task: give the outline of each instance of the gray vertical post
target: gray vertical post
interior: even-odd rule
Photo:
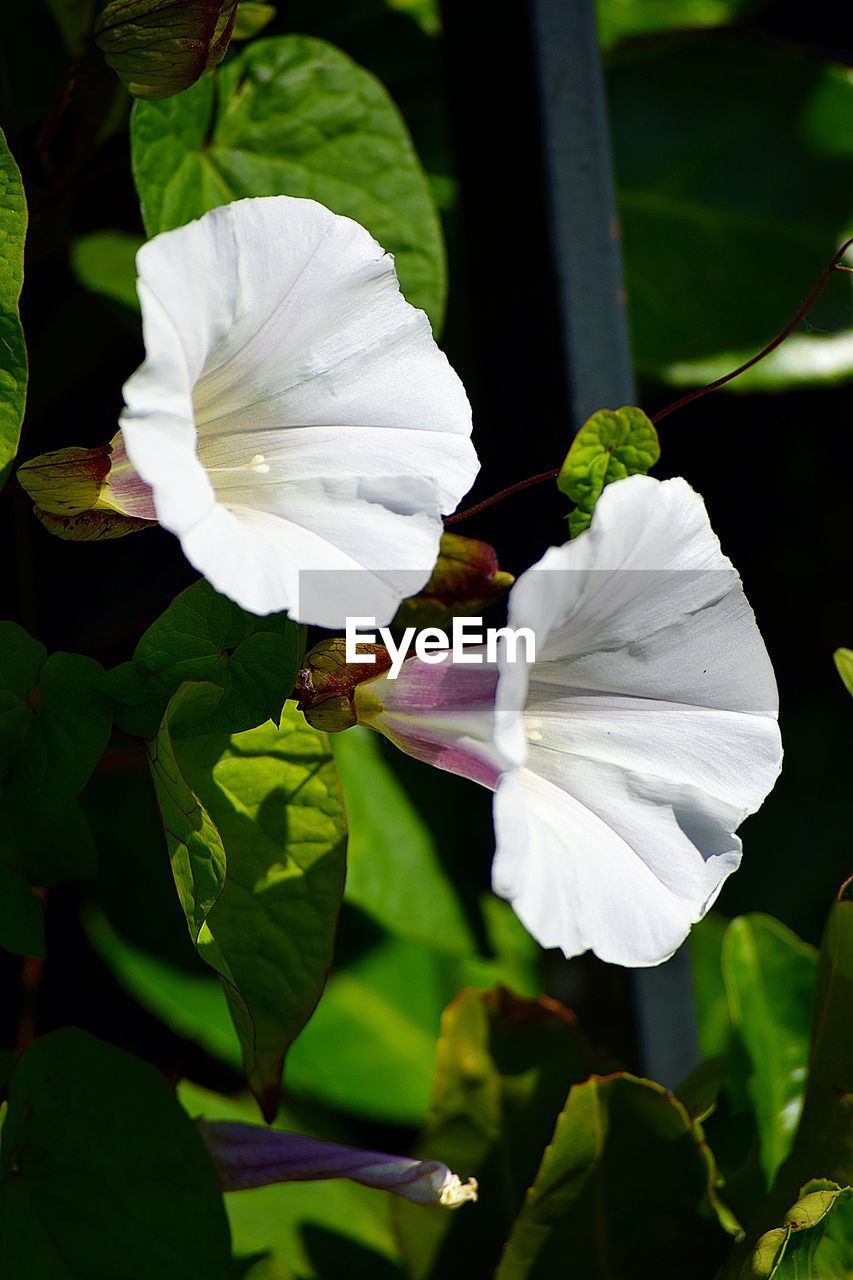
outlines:
[[[554,254],[557,267],[564,350],[572,396],[575,430],[595,409],[633,403],[635,394],[622,271],[618,219],[612,170],[608,116],[597,37],[593,0],[531,0],[534,43],[539,83],[545,168]]]
[[[619,225],[614,187],[607,108],[596,29],[594,0],[530,0],[540,97],[545,172],[554,260],[557,266],[564,357],[571,394],[573,424],[575,431],[597,409],[636,402],[622,273]],[[699,1056],[689,956],[685,947],[664,966],[634,973],[634,998],[643,1068],[650,1076],[671,1087],[694,1067]]]

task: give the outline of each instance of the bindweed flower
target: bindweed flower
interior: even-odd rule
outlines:
[[[736,827],[759,807],[775,781],[781,762],[777,691],[772,667],[737,573],[721,551],[701,499],[683,480],[660,481],[637,475],[608,486],[597,503],[591,528],[563,547],[553,548],[517,581],[510,595],[509,626],[535,632],[535,661],[529,666],[503,650],[496,664],[427,664],[409,657],[395,681],[385,674],[359,685],[352,700],[358,720],[383,733],[409,754],[494,788],[496,847],[492,882],[540,944],[574,955],[591,948],[604,960],[631,966],[658,964],[668,958],[711,905],[742,855]]]
[[[254,1125],[227,1121],[199,1121],[199,1128],[218,1170],[223,1190],[234,1191],[255,1188],[281,1182],[345,1178],[376,1189],[385,1190],[420,1204],[454,1208],[477,1199],[477,1182],[473,1178],[464,1183],[441,1161],[423,1161],[364,1150]]]
[[[313,201],[282,196],[242,200],[214,210],[184,227],[158,235],[136,257],[147,359],[126,384],[120,436],[139,477],[150,485],[159,522],[179,537],[186,556],[216,589],[257,615],[286,609],[295,620],[340,627],[348,613],[368,613],[388,622],[400,602],[426,583],[438,553],[442,514],[453,510],[474,479],[478,463],[470,440],[471,412],[462,384],[435,343],[426,316],[408,304],[400,292],[392,260],[362,227]]]

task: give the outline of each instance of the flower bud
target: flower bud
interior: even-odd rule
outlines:
[[[218,1170],[223,1191],[243,1190],[283,1182],[346,1178],[370,1187],[388,1191],[420,1204],[454,1208],[477,1199],[478,1187],[474,1178],[465,1183],[439,1160],[423,1161],[326,1142],[296,1134],[230,1121],[200,1121],[199,1129]]]
[[[358,651],[374,660],[347,664],[343,637],[320,641],[306,656],[297,678],[294,692],[298,698],[298,707],[313,727],[326,732],[338,732],[354,726],[359,721],[354,699],[359,685],[377,678],[391,667],[391,659],[384,645],[359,643]]]
[[[145,99],[161,99],[182,92],[219,63],[227,50],[236,18],[237,0],[112,0],[101,13],[95,25],[95,39],[107,62],[131,94]]]
[[[439,556],[429,582],[419,593],[403,602],[394,620],[394,626],[402,628],[412,625],[419,629],[429,626],[446,627],[454,615],[477,615],[499,598],[514,582],[513,576],[499,568],[496,552],[488,543],[446,532],[441,537]]]
[[[34,502],[36,515],[49,531],[66,540],[103,540],[123,536],[156,522],[156,514],[150,488],[134,471],[128,459],[119,433],[110,444],[94,448],[71,447],[41,455],[22,465],[17,472],[19,482]]]

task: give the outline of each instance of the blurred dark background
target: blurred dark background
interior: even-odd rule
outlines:
[[[727,915],[758,909],[775,914],[808,940],[817,942],[830,899],[851,863],[850,705],[832,664],[832,649],[853,642],[850,602],[850,386],[842,383],[770,394],[717,394],[688,407],[662,424],[659,476],[684,475],[704,497],[724,548],[741,572],[778,674],[786,761],[781,780],[761,812],[744,825],[745,858],[717,905]],[[450,303],[443,343],[470,391],[483,470],[471,500],[560,463],[569,445],[571,401],[564,368],[540,146],[539,104],[528,7],[522,3],[446,0],[443,39],[429,38],[404,15],[384,8],[374,21],[357,20],[378,7],[339,0],[319,6],[305,2],[282,5],[271,32],[301,29],[333,40],[381,77],[404,112],[427,170],[448,180],[443,205],[450,265]],[[95,152],[86,152],[92,118],[114,109],[113,85],[99,77],[65,114],[56,114],[65,56],[35,4],[30,18],[3,14],[5,124],[28,186],[32,216],[23,311],[33,372],[20,458],[68,444],[99,445],[115,433],[122,383],[143,356],[137,318],[130,310],[84,289],[68,266],[74,237],[109,227],[142,234],[120,108],[115,129]],[[159,530],[100,545],[63,543],[42,530],[17,486],[11,482],[0,497],[3,609],[52,648],[86,652],[110,666],[129,657],[141,632],[193,578],[174,539]],[[37,1017],[42,1029],[72,1020],[213,1087],[237,1084],[227,1070],[141,1012],[90,948],[77,922],[78,901],[93,894],[119,914],[122,849],[100,840],[103,873],[98,886],[62,887],[50,896],[49,947],[63,961],[48,964]],[[548,483],[520,494],[456,528],[494,543],[505,567],[517,574],[565,534],[565,502]],[[835,2],[752,5],[740,28],[755,40],[793,45],[809,58],[851,62],[853,35]],[[448,837],[464,849],[464,892],[487,887],[491,853],[488,797],[465,784],[404,764],[421,805],[462,817]],[[625,975],[584,958],[562,977],[592,1033],[631,1061],[637,1056]],[[786,321],[836,245],[828,241],[815,255],[810,274],[790,279],[770,236],[766,251],[778,280],[774,298],[787,299],[756,348]],[[18,1013],[18,960],[0,957],[0,1044],[13,1044]],[[143,752],[130,742],[115,746],[112,767],[129,772],[147,805]],[[680,394],[646,376],[640,379],[639,402],[653,412]],[[361,924],[350,912],[341,937],[339,964],[362,946]],[[841,276],[829,284],[830,305],[853,321],[846,282]],[[744,305],[744,280],[734,271],[727,278],[733,327]],[[152,876],[151,903],[171,893],[166,857]],[[11,37],[38,43],[39,58],[16,60]],[[708,344],[725,350],[724,328]],[[673,269],[689,285],[689,270],[674,262]],[[183,931],[175,902],[171,921]]]

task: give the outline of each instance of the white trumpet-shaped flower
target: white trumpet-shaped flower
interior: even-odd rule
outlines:
[[[357,686],[354,705],[361,721],[382,732],[408,753],[495,788],[496,847],[492,883],[542,945],[573,955],[591,949],[607,961],[633,966],[657,964],[669,957],[711,905],[742,857],[737,825],[759,807],[775,781],[782,760],[774,673],[740,580],[712,532],[702,500],[682,479],[664,482],[640,475],[608,486],[599,500],[590,529],[565,546],[552,549],[517,581],[510,595],[509,624],[535,632],[535,662],[509,662],[506,648],[496,665],[429,665],[408,658],[395,682],[385,675]]]
[[[453,510],[477,474],[476,456],[470,441],[471,411],[462,384],[435,343],[426,316],[403,300],[391,259],[361,226],[313,201],[282,196],[242,200],[214,210],[184,227],[159,235],[141,249],[136,260],[147,358],[125,385],[121,433],[131,464],[151,488],[158,522],[178,536],[188,560],[220,591],[257,615],[287,609],[295,619],[327,626],[342,626],[348,612],[390,619],[401,599],[424,584],[437,557],[442,514]]]

